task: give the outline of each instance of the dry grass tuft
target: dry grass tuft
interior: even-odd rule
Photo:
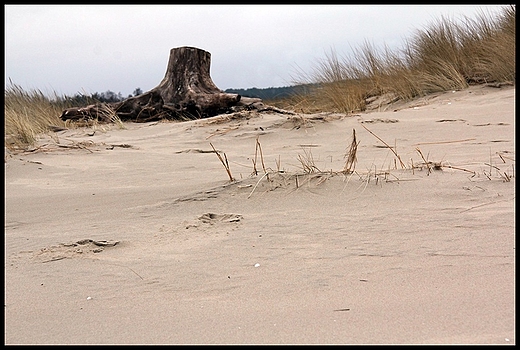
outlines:
[[[256,138],[255,154],[251,178],[259,175],[256,165],[260,156],[262,164],[263,173],[254,186],[251,184],[243,187],[253,187],[247,198],[251,197],[260,187],[265,191],[271,191],[281,188],[290,189],[291,192],[305,187],[315,187],[338,175],[342,175],[348,185],[354,175],[361,181],[361,185],[365,188],[371,183],[382,186],[383,183],[388,183],[415,180],[416,173],[426,169],[426,175],[430,176],[434,171],[442,171],[446,169],[465,172],[472,175],[468,179],[485,177],[489,180],[500,179],[504,182],[511,182],[515,175],[515,158],[505,151],[496,153],[495,162],[490,156],[490,161],[482,164],[486,167],[480,172],[452,165],[443,161],[431,161],[425,156],[420,148],[415,149],[421,160],[417,162],[410,158],[411,165],[407,166],[402,162],[400,157],[392,147],[368,129],[367,130],[393,152],[396,158],[394,168],[385,170],[378,168],[373,164],[371,168],[364,172],[356,171],[355,166],[357,159],[357,148],[360,142],[356,135],[355,129],[353,129],[352,139],[345,155],[346,161],[341,171],[322,171],[317,167],[311,150],[302,146],[304,154],[298,154],[297,158],[300,164],[301,171],[289,172],[285,170],[280,170],[280,159],[276,160],[276,171],[266,167],[263,160],[263,155],[259,140]],[[227,161],[219,157],[228,171]],[[397,159],[401,164],[401,170],[397,169]],[[405,174],[412,174],[411,178]],[[267,183],[262,181],[267,178]]]
[[[308,150],[303,147],[302,148],[304,152],[304,157],[300,154],[298,154],[298,159],[300,163],[304,173],[305,174],[320,173],[321,171],[315,164],[315,162],[311,151],[310,148]]]
[[[357,148],[359,144],[359,142],[357,142],[356,136],[355,129],[353,129],[352,141],[349,147],[349,149],[345,156],[346,160],[346,161],[345,165],[343,169],[343,173],[348,174],[352,173],[355,169],[356,162],[357,160]]]
[[[4,113],[5,117],[4,124],[5,128],[4,135],[4,144],[6,148],[11,151],[23,151],[31,148],[39,139],[42,134],[49,134],[52,139],[52,133],[70,128],[86,126],[96,126],[98,120],[82,121],[70,121],[64,122],[59,117],[65,109],[73,107],[76,103],[68,98],[58,96],[55,92],[52,99],[39,90],[34,90],[26,91],[20,86],[15,84],[10,81],[10,83],[5,90],[4,97]],[[107,120],[124,129],[124,125],[111,109],[107,106],[101,106],[99,118],[102,120]]]
[[[464,16],[460,22],[446,16],[432,22],[424,29],[415,31],[411,37],[405,41],[404,48],[392,51],[385,46],[381,49],[375,47],[367,41],[360,47],[352,49],[352,55],[341,57],[333,50],[317,62],[312,72],[299,72],[294,80],[295,84],[309,86],[296,96],[275,102],[278,107],[305,113],[314,113],[323,111],[340,112],[350,114],[365,110],[368,102],[376,96],[392,96],[392,100],[407,100],[437,92],[463,89],[472,84],[514,84],[516,76],[516,58],[515,54],[516,32],[516,18],[515,5],[503,6],[501,13],[497,15],[481,12],[475,20]]]
[[[60,129],[64,129],[69,126],[58,118],[66,104],[61,103],[53,103],[39,90],[25,91],[18,85],[11,84],[5,89],[4,112],[5,118],[4,123],[5,129],[4,134],[4,143],[6,148],[12,151],[22,150],[35,144],[38,139],[39,134],[50,132],[53,128]]]

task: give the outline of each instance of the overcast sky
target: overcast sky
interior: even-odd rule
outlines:
[[[171,48],[185,46],[192,46],[211,52],[211,78],[220,89],[277,87],[292,85],[302,72],[310,73],[317,62],[333,50],[339,55],[348,55],[367,40],[377,47],[401,48],[404,39],[409,39],[415,31],[424,28],[442,16],[459,20],[476,17],[478,13],[498,13],[502,6],[473,5],[266,5],[5,5],[5,86],[9,85],[9,80],[27,90],[38,89],[44,92],[65,95],[111,91],[127,96],[137,88],[147,91],[158,85],[164,76]]]

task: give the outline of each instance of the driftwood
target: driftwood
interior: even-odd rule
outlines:
[[[78,108],[69,108],[64,110],[60,118],[64,120],[75,120],[96,119],[102,121],[115,121],[117,116],[121,121],[145,122],[163,119],[175,119],[179,120],[206,118],[220,114],[234,112],[245,109],[249,110],[263,108],[262,99],[242,97],[238,94],[225,93],[216,86],[210,76],[210,64],[211,54],[206,51],[192,47],[180,47],[171,49],[167,68],[165,76],[158,86],[147,92],[115,103],[100,103]]]

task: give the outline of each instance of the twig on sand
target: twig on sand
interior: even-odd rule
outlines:
[[[207,137],[205,138],[208,139],[216,135],[222,135],[227,133],[233,130],[235,130],[239,128],[239,124],[238,126],[231,126],[226,129],[221,130],[219,129],[216,130]]]
[[[475,176],[477,174],[475,173],[477,172],[466,169],[458,167],[456,167],[449,165],[442,165],[442,167],[444,167],[452,169],[459,170],[471,173]]]
[[[56,261],[62,260],[66,258],[65,256],[61,256],[59,257],[55,257],[48,260],[42,261],[42,263],[46,263]]]
[[[258,181],[253,188],[251,192],[247,198],[249,199],[254,192],[256,188],[263,178],[267,176],[268,175],[267,171]]]
[[[130,270],[142,280],[143,280],[145,279],[134,270],[128,266],[124,265],[123,266],[128,268]]]
[[[485,206],[495,204],[501,202],[507,201],[510,199],[506,199],[502,200],[496,201],[485,203],[471,207],[461,211],[460,213],[466,212],[470,210]]]
[[[142,280],[144,280],[144,278],[140,275],[133,269],[126,265],[122,265],[114,263],[107,263],[107,264],[115,266],[123,267],[127,268],[136,275]]]
[[[470,138],[468,139],[456,140],[446,141],[428,142],[422,142],[415,144],[415,146],[424,145],[440,144],[453,143],[463,142],[477,140],[474,138]]]

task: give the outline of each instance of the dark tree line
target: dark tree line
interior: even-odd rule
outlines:
[[[225,93],[237,93],[244,97],[259,98],[263,100],[274,100],[289,97],[296,94],[305,94],[306,89],[308,89],[310,85],[295,85],[295,86],[261,88],[256,87],[245,89],[226,89]],[[65,101],[73,105],[86,105],[94,103],[110,103],[119,102],[129,97],[141,95],[143,92],[141,88],[137,87],[132,93],[125,97],[120,93],[122,92],[116,93],[110,90],[101,93],[97,92],[87,95],[78,93],[72,96],[68,96],[66,95],[60,98],[60,102]]]
[[[94,103],[110,103],[123,101],[127,97],[131,97],[139,95],[143,93],[142,89],[138,87],[134,90],[133,94],[130,94],[126,97],[125,97],[120,93],[122,92],[116,93],[110,90],[105,91],[100,93],[96,92],[89,95],[82,94],[78,93],[72,96],[65,95],[62,97],[58,97],[58,102],[66,102],[72,105],[86,105]]]
[[[257,88],[256,87],[245,89],[228,89],[224,92],[231,93],[235,93],[239,94],[244,97],[259,98],[263,100],[273,100],[290,97],[294,95],[305,94],[309,88],[313,86],[313,84],[308,84],[304,85],[300,85],[281,87]]]

